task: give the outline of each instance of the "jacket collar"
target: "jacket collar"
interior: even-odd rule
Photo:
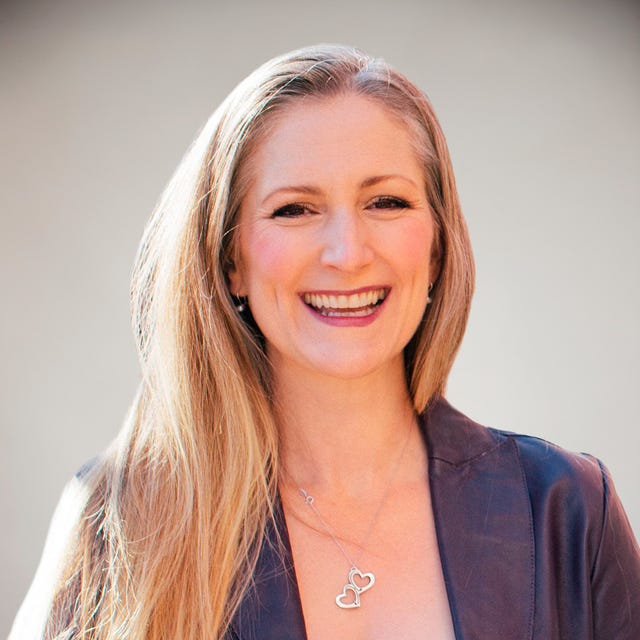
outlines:
[[[421,418],[429,459],[429,476],[434,516],[442,566],[457,640],[512,638],[528,640],[532,637],[535,577],[533,527],[529,493],[515,440],[507,434],[480,426],[456,410],[443,399],[438,399]]]
[[[290,542],[279,494],[275,505],[274,520],[268,522],[263,544],[258,558],[253,580],[241,603],[232,621],[231,628],[231,638],[242,640],[306,640],[306,633],[298,587],[293,564]]]
[[[480,426],[456,410],[444,398],[439,398],[419,417],[429,457],[429,477],[440,556],[457,640],[472,640],[480,638],[515,638],[527,640],[532,636],[534,581],[534,554],[532,521],[529,497],[515,442],[506,435]],[[240,640],[307,640],[285,519],[278,498],[275,523],[282,544],[271,525],[267,531],[256,569],[254,583],[245,596],[231,624],[231,637]]]

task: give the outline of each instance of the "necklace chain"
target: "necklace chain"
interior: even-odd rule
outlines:
[[[305,502],[313,511],[322,525],[330,536],[343,555],[349,563],[351,567],[355,567],[357,563],[349,556],[341,543],[335,534],[333,530],[324,519],[314,503],[314,499],[304,488],[299,488],[299,492],[303,497]]]
[[[365,550],[374,530],[384,506],[387,501],[394,479],[398,471],[410,438],[411,433],[410,429],[401,451],[389,477],[384,493],[374,514],[365,536],[360,545],[360,551],[355,562],[348,554],[332,528],[325,520],[315,504],[314,497],[303,488],[298,489],[299,493],[318,519],[321,524],[350,565],[347,582],[335,600],[337,605],[341,608],[347,609],[360,607],[360,595],[375,585],[375,575],[370,572],[363,572],[356,566]]]

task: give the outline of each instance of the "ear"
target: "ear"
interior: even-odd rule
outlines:
[[[442,265],[441,254],[440,248],[434,245],[429,265],[429,280],[432,284],[437,281],[439,277]]]
[[[229,283],[229,289],[231,294],[235,296],[242,297],[247,295],[246,289],[243,276],[243,271],[240,264],[239,266],[237,262],[231,262],[231,263],[227,271],[227,275]]]

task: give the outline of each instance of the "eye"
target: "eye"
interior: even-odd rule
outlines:
[[[273,211],[271,215],[272,218],[297,218],[312,213],[308,206],[298,203],[291,203],[278,208]]]
[[[374,199],[368,206],[368,208],[377,209],[401,209],[410,208],[410,203],[401,198],[390,196],[381,196]]]

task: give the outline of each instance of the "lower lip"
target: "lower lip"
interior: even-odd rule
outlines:
[[[328,325],[343,327],[362,327],[367,326],[374,322],[380,314],[388,299],[389,295],[388,293],[384,300],[373,309],[369,314],[361,316],[354,316],[324,315],[312,307],[301,300],[302,303],[313,316],[315,318]]]

